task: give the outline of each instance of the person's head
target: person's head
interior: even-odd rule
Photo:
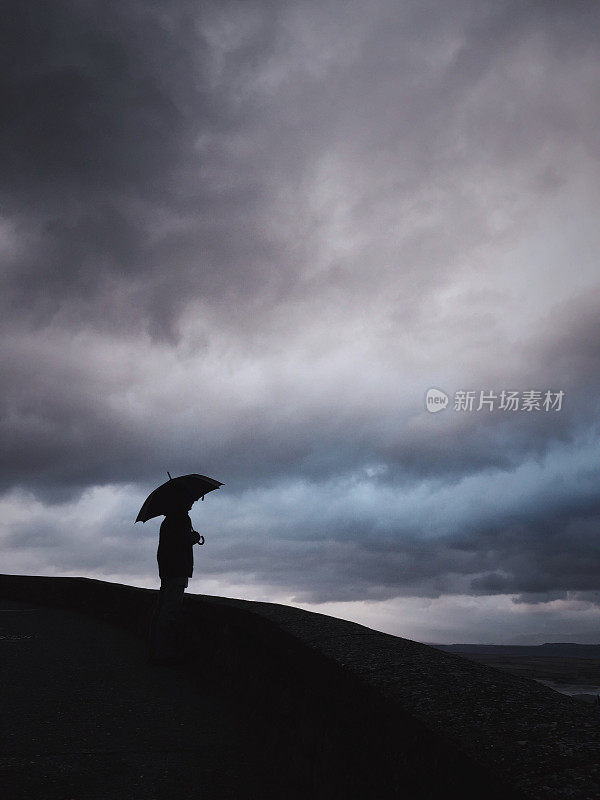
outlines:
[[[169,505],[166,510],[165,516],[181,514],[189,512],[195,500],[185,493],[179,493],[178,495],[174,495]]]

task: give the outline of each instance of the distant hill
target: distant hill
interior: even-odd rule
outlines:
[[[434,644],[429,645],[435,648],[450,653],[459,653],[479,655],[510,656],[530,656],[576,658],[600,658],[600,644],[554,643],[545,643],[541,645],[507,645],[473,644],[465,643],[448,645]]]

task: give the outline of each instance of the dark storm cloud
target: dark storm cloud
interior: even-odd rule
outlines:
[[[400,500],[392,507],[384,495],[377,495],[377,505],[366,513],[348,492],[348,502],[331,512],[327,506],[335,492],[330,489],[305,495],[310,510],[297,511],[302,522],[301,533],[294,530],[298,518],[282,516],[275,527],[247,525],[241,538],[230,532],[229,537],[216,538],[202,560],[203,575],[252,576],[253,583],[287,589],[301,602],[387,600],[400,596],[440,597],[446,594],[514,595],[519,603],[541,603],[557,599],[580,599],[598,605],[598,576],[600,553],[597,537],[600,509],[596,489],[600,475],[598,465],[579,474],[570,474],[568,461],[559,456],[554,465],[554,478],[527,475],[526,469],[510,484],[501,475],[479,478],[471,488],[458,486],[443,493],[434,487],[423,500],[426,510],[419,516],[401,508],[412,503],[399,489]],[[435,534],[429,530],[432,517],[437,520]],[[456,507],[465,504],[467,511],[457,516]],[[273,509],[265,503],[265,518]]]
[[[176,8],[170,20],[177,26],[177,39],[170,37],[161,25],[156,5],[144,15],[140,4],[57,2],[51,7],[44,3],[22,4],[8,3],[2,43],[4,143],[12,156],[5,175],[11,182],[13,203],[22,194],[28,201],[34,198],[33,185],[46,188],[46,195],[38,198],[41,203],[56,193],[128,188],[132,182],[152,184],[169,172],[178,161],[177,151],[185,141],[182,110],[177,104],[177,92],[190,87],[190,75],[176,67],[182,64],[181,54],[190,48],[190,39]],[[171,80],[177,70],[179,86]],[[161,66],[171,64],[169,72],[163,72]]]
[[[596,48],[600,11],[597,3],[493,2],[422,3],[127,3],[8,3],[0,50],[2,248],[1,488],[22,487],[55,504],[101,484],[128,484],[141,494],[168,470],[214,473],[243,507],[250,486],[287,492],[298,480],[316,488],[347,479],[346,505],[327,519],[269,501],[248,540],[206,555],[206,574],[257,575],[265,585],[284,585],[313,600],[435,596],[448,592],[520,594],[524,598],[595,589],[597,555],[590,532],[598,514],[591,488],[577,483],[590,464],[568,461],[573,474],[559,500],[535,494],[541,505],[532,511],[524,494],[505,515],[476,496],[462,517],[463,480],[482,478],[481,496],[493,495],[494,475],[509,475],[532,460],[542,463],[557,446],[574,451],[598,421],[599,306],[594,266],[600,70]],[[447,389],[564,389],[561,413],[426,415],[422,395],[431,384]],[[45,529],[55,569],[135,567],[136,555],[126,539],[109,542],[112,518],[97,530],[106,550],[87,539],[66,552],[60,519],[46,529],[37,517],[4,541],[13,550],[35,550]],[[404,517],[387,493],[409,494],[425,484],[447,492],[448,515],[435,537],[422,536],[427,520],[418,509]],[[569,252],[560,252],[561,230],[583,211],[584,221]],[[370,485],[381,499],[367,515],[358,508],[355,489]]]
[[[2,146],[7,156],[1,191],[9,218],[15,220],[16,235],[23,243],[13,258],[3,286],[7,310],[28,308],[34,323],[46,324],[64,304],[75,301],[84,305],[87,315],[102,298],[101,287],[112,276],[120,283],[136,268],[146,232],[139,222],[128,218],[122,207],[129,197],[164,192],[165,179],[177,164],[182,140],[181,115],[146,48],[155,46],[159,62],[175,56],[173,45],[150,14],[139,16],[140,30],[129,5],[108,4],[103,10],[93,4],[69,3],[23,5],[15,2],[9,6],[9,24],[3,28],[2,103],[4,118]]]
[[[147,324],[154,335],[175,336],[177,314],[189,292],[223,295],[228,292],[218,272],[228,258],[232,269],[226,282],[237,283],[236,270],[250,269],[254,260],[266,254],[257,231],[253,242],[245,238],[246,260],[241,259],[239,225],[242,209],[252,204],[256,190],[240,175],[231,191],[219,186],[219,160],[198,151],[202,136],[220,136],[240,129],[239,113],[224,94],[210,90],[207,59],[210,51],[198,31],[193,5],[173,4],[60,2],[54,5],[9,3],[8,24],[3,28],[1,85],[3,173],[0,188],[6,220],[10,220],[20,247],[6,259],[3,286],[6,320],[27,312],[31,323],[42,325],[62,315],[70,326],[108,323],[111,328]],[[193,214],[194,230],[158,237],[155,233],[171,219]],[[109,305],[120,294],[125,297],[115,313]],[[268,43],[262,34],[253,43],[257,48]]]
[[[239,326],[248,327],[249,299],[266,292],[268,301],[297,290],[300,268],[286,239],[264,230],[279,190],[294,213],[293,186],[302,204],[303,182],[321,153],[335,148],[354,165],[363,200],[351,211],[372,225],[388,192],[405,197],[434,181],[443,186],[474,159],[484,181],[487,161],[521,162],[557,134],[586,137],[595,120],[574,118],[565,99],[548,82],[535,80],[520,87],[510,74],[493,83],[513,53],[533,36],[539,60],[556,71],[557,47],[567,66],[590,49],[595,7],[585,3],[573,16],[545,4],[458,4],[453,10],[409,3],[401,14],[395,7],[378,6],[372,15],[336,4],[300,4],[295,14],[273,3],[217,6],[179,3],[73,3],[10,5],[3,43],[2,89],[5,211],[22,245],[11,260],[3,288],[6,319],[25,307],[38,325],[57,317],[72,325],[147,326],[153,335],[177,338],[177,319],[190,295],[218,301]],[[433,271],[417,264],[429,251],[437,274],[457,250],[452,232],[439,225],[426,236],[404,242],[404,268],[415,282],[427,284]],[[464,196],[466,218],[457,220],[463,245],[486,234],[482,213]],[[320,221],[317,215],[294,242],[302,257],[313,258]],[[372,179],[391,166],[398,172],[396,185]],[[355,266],[351,261],[343,271],[349,291]],[[119,295],[124,299],[113,311],[110,300]]]

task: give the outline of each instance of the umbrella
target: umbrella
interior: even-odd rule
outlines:
[[[144,522],[159,515],[164,515],[175,505],[179,505],[186,501],[195,501],[201,498],[204,499],[205,494],[224,485],[220,482],[207,476],[196,474],[191,474],[174,478],[169,477],[168,481],[153,491],[147,498],[142,506],[136,520]]]

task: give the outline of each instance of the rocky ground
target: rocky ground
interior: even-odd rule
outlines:
[[[278,792],[261,729],[238,702],[233,703],[199,671],[196,675],[171,667],[147,665],[144,642],[115,627],[70,611],[39,608],[5,600],[0,601],[0,652],[2,664],[0,785],[5,799],[78,800],[157,798],[256,798]]]

